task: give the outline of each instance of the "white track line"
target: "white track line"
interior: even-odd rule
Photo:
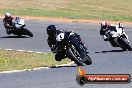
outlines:
[[[40,67],[31,69],[18,70],[6,71],[4,71],[0,72],[0,74],[9,73],[15,73],[19,72],[30,71],[41,70],[45,69],[46,70],[52,68],[50,67]],[[59,65],[54,66],[56,67],[67,66],[71,66],[71,65],[75,63],[73,62],[68,62],[70,63]]]
[[[38,52],[25,50],[21,50],[9,49],[1,49],[0,47],[0,51],[1,50],[14,51],[23,52],[36,53],[44,53],[45,55],[45,52]]]

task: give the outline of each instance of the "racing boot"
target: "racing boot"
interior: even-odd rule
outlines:
[[[6,32],[9,36],[11,34],[11,30],[10,29],[6,29]]]

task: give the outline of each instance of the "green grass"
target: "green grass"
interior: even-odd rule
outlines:
[[[0,50],[0,71],[16,70],[29,69],[40,67],[51,67],[57,65],[67,63],[71,61],[68,59],[64,59],[60,62],[55,61],[54,56],[53,54],[49,52],[50,53],[43,53],[39,54],[27,52],[22,52],[12,51]]]
[[[75,19],[89,19],[104,20],[108,20],[125,21],[132,21],[132,0],[82,0],[84,1],[80,0],[9,0],[1,0],[0,5],[0,13],[1,15],[6,12],[10,12],[16,15],[33,16],[42,16],[57,17],[61,17]]]

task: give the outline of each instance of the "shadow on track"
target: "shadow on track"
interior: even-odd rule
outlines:
[[[5,37],[0,37],[0,39],[5,38],[29,38],[31,37],[23,36],[3,36]]]
[[[122,50],[109,50],[111,51],[107,51],[95,52],[96,53],[102,53],[113,52],[125,52]]]

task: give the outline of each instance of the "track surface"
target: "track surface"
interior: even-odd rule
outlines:
[[[127,52],[122,52],[120,48],[113,48],[108,42],[104,42],[101,38],[99,34],[100,25],[99,24],[85,23],[63,23],[46,21],[30,20],[26,20],[27,27],[33,32],[34,36],[33,38],[24,37],[22,38],[17,38],[16,36],[12,35],[8,36],[5,32],[5,31],[2,25],[2,21],[1,19],[0,26],[0,48],[5,49],[19,49],[37,51],[48,52],[49,48],[46,41],[47,36],[45,31],[47,26],[50,24],[54,24],[59,28],[65,29],[68,30],[72,30],[80,34],[83,40],[88,48],[89,52],[89,56],[92,58],[93,62],[94,63],[90,66],[85,66],[87,73],[101,74],[108,73],[121,73],[121,74],[125,73],[130,74],[132,75],[132,52],[126,51]],[[0,76],[0,88],[78,88],[80,87],[76,82],[75,77],[76,79],[77,67],[75,66],[67,67],[69,66],[65,67],[62,67],[46,69],[33,71],[27,71],[16,73],[1,73]],[[87,84],[81,87],[83,88],[130,88],[132,87],[132,83],[128,84]],[[130,26],[126,25],[126,29],[125,30],[129,37],[130,42],[132,42],[132,26]]]

